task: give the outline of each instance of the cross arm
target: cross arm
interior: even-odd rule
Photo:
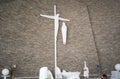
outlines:
[[[54,19],[54,16],[52,16],[40,14],[40,16],[52,19]]]
[[[59,17],[59,20],[66,21],[70,21],[70,20]]]

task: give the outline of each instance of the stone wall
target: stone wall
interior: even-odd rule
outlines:
[[[60,16],[71,20],[65,24],[68,26],[68,34],[67,45],[63,45],[62,43],[62,39],[61,30],[62,22],[60,22],[60,26],[59,28],[57,45],[58,53],[58,66],[62,69],[64,69],[68,71],[79,71],[83,74],[83,63],[86,59],[87,63],[87,64],[90,69],[90,73],[96,73],[96,65],[101,64],[102,66],[103,72],[108,73],[112,70],[115,64],[120,62],[119,58],[120,58],[119,52],[120,48],[120,22],[119,24],[120,18],[119,19],[120,13],[120,8],[119,10],[120,5],[120,1],[118,0],[91,0],[93,1],[85,0],[31,0],[3,0],[5,1],[0,0],[0,63],[1,69],[5,67],[10,68],[11,64],[16,64],[17,66],[16,76],[38,76],[39,72],[39,68],[46,66],[53,72],[54,72],[54,27],[53,20],[42,17],[39,15],[42,14],[53,15],[53,5],[57,3],[57,11],[60,15]]]
[[[90,6],[89,7],[90,11],[90,15],[92,19],[92,24],[96,39],[97,43],[97,46],[99,50],[99,54],[101,62],[102,68],[103,68],[102,71],[106,73],[110,73],[112,69],[113,70],[114,70],[114,66],[116,63],[120,63],[120,59],[119,61],[120,56],[119,51],[120,53],[120,30],[119,32],[120,28],[120,8],[119,10],[120,5],[120,3],[119,5],[120,0],[112,0],[106,1],[108,0],[103,1],[100,0],[96,2],[97,3]]]

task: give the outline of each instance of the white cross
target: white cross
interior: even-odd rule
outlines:
[[[56,43],[57,41],[57,37],[59,26],[59,20],[62,21],[70,21],[70,20],[59,17],[59,14],[56,14],[56,5],[54,5],[54,16],[44,15],[40,14],[40,16],[52,19],[54,19],[54,48],[55,62],[55,79],[57,78],[56,75],[57,75],[56,71],[57,67],[57,47]]]

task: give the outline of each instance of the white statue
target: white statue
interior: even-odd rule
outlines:
[[[66,22],[63,22],[62,27],[61,29],[62,33],[63,44],[66,44],[67,34],[67,27],[65,23]]]
[[[84,78],[88,79],[89,77],[89,69],[86,64],[86,61],[84,61],[84,73],[83,74]]]

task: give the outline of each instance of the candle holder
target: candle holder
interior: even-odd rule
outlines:
[[[2,75],[4,78],[5,79],[8,77],[9,77],[9,70],[6,68],[2,70]]]

